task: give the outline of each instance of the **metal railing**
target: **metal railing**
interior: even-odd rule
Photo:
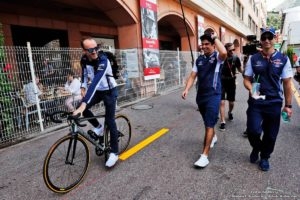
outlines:
[[[56,95],[55,89],[59,86],[63,86],[67,80],[67,76],[68,72],[72,71],[80,77],[81,73],[80,58],[83,50],[77,48],[58,48],[30,47],[30,45],[26,47],[6,46],[0,46],[0,147],[3,145],[9,145],[13,142],[44,134],[51,129],[58,128],[57,125],[49,121],[44,115],[45,110],[50,111],[54,111],[60,109],[67,109],[64,102],[68,96],[64,96]],[[117,81],[118,83],[118,106],[122,106],[174,90],[183,86],[192,68],[190,52],[168,51],[161,51],[159,56],[161,73],[160,78],[146,81],[143,76],[142,49],[119,49],[113,51],[119,65],[120,77]],[[50,94],[51,98],[40,100],[40,104],[37,103],[29,104],[24,95],[24,86],[30,82],[34,82],[33,77],[38,76],[43,86],[46,96]],[[96,113],[104,111],[101,103],[93,107],[93,111]],[[44,64],[44,59],[48,59],[48,69]],[[38,96],[36,89],[34,94]]]

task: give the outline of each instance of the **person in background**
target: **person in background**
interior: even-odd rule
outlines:
[[[43,62],[42,76],[42,80],[44,84],[44,86],[49,87],[50,85],[51,87],[53,83],[53,79],[52,81],[54,74],[54,69],[52,65],[49,61],[49,58],[45,58]]]
[[[205,129],[205,135],[203,149],[202,153],[199,159],[194,163],[195,167],[205,168],[209,164],[208,155],[210,150],[214,145],[217,140],[215,133],[214,128],[217,122],[219,109],[221,98],[221,67],[223,63],[227,56],[226,50],[224,46],[219,39],[215,36],[214,32],[207,34],[205,34],[200,37],[204,53],[204,55],[200,55],[197,59],[191,73],[189,77],[185,88],[182,94],[182,98],[186,99],[187,96],[190,89],[193,85],[197,76],[198,82],[198,87],[196,101],[201,115],[204,121]]]
[[[294,76],[294,78],[299,84],[300,86],[300,58],[298,58],[298,60],[295,64],[294,66],[296,69]]]
[[[79,107],[72,113],[75,115],[82,113],[84,117],[93,117],[94,115],[89,109],[94,105],[102,101],[104,102],[105,110],[105,121],[107,125],[110,132],[110,145],[111,149],[108,160],[105,164],[106,167],[111,167],[115,165],[118,160],[118,133],[116,124],[115,119],[115,115],[117,96],[117,84],[115,79],[114,79],[111,65],[107,57],[104,53],[100,51],[96,41],[93,38],[89,37],[85,38],[81,41],[81,46],[83,50],[83,55],[81,58],[82,75],[82,79],[81,91],[83,98],[81,103]],[[94,126],[93,132],[90,130],[88,131],[89,135],[95,139],[103,140],[103,125],[100,124],[97,119],[92,119],[88,121]],[[93,71],[93,73],[90,73],[91,77],[91,83],[87,89],[88,73],[87,68]]]
[[[75,76],[73,72],[70,72],[67,77],[67,82],[66,82],[64,87],[58,87],[58,89],[60,89],[62,93],[71,93],[71,96],[67,98],[65,102],[65,106],[67,107],[69,112],[71,112],[75,111],[75,104],[80,101],[81,101],[82,98],[81,93],[81,83],[77,77]]]
[[[296,53],[294,51],[292,55],[293,63],[293,67],[295,65],[298,60],[298,57]]]
[[[232,112],[234,107],[235,96],[236,92],[236,77],[237,69],[241,74],[242,72],[242,67],[240,59],[234,53],[235,49],[233,43],[227,43],[226,42],[225,47],[227,51],[227,57],[223,64],[222,71],[221,82],[222,80],[222,92],[220,110],[220,117],[221,123],[219,129],[219,130],[224,131],[226,130],[225,125],[226,127],[225,114],[225,102],[227,99],[229,104],[228,113],[228,117],[230,121],[233,121],[233,116]]]
[[[262,51],[255,54],[249,58],[245,68],[244,77],[244,86],[249,91],[248,108],[246,112],[247,116],[247,133],[249,142],[252,147],[252,151],[250,155],[250,163],[256,163],[259,159],[259,153],[260,155],[259,168],[263,171],[268,171],[270,168],[269,159],[274,149],[277,136],[279,131],[280,125],[281,112],[283,111],[287,113],[288,117],[292,117],[292,98],[291,79],[293,73],[290,61],[288,57],[283,55],[274,48],[275,29],[271,28],[262,28],[260,39]],[[284,97],[285,104],[282,109],[283,99]],[[262,131],[263,133],[262,140],[261,137]]]
[[[33,81],[31,81],[23,87],[25,98],[27,103],[31,104],[35,104],[37,103],[36,94],[35,96],[35,91],[34,86],[35,88]],[[43,85],[41,84],[38,76],[35,77],[35,82],[37,90],[38,99],[40,100],[40,99],[43,95]]]

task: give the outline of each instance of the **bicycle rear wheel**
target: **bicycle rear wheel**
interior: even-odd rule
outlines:
[[[43,169],[43,175],[44,181],[47,187],[54,192],[59,193],[66,193],[78,186],[83,179],[86,173],[89,164],[90,158],[89,150],[85,140],[79,135],[74,137],[70,135],[67,135],[57,141],[49,150],[45,158]]]
[[[122,115],[116,115],[115,120],[117,127],[119,138],[118,136],[119,154],[120,154],[124,152],[127,148],[130,142],[131,136],[131,125],[129,120],[126,116]],[[104,134],[106,134],[108,139],[106,143],[109,147],[110,146],[110,133],[107,129],[108,132]],[[106,151],[105,154],[105,161],[108,159],[110,151]],[[109,149],[111,148],[107,148]]]
[[[118,138],[119,146],[119,154],[123,153],[127,148],[129,144],[131,137],[131,125],[129,120],[126,116],[122,115],[117,115],[115,119],[119,136]]]

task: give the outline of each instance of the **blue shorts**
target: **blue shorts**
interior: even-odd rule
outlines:
[[[221,95],[212,95],[214,96],[203,97],[201,98],[201,102],[197,102],[200,113],[202,116],[204,123],[205,127],[215,128],[214,127],[218,121],[219,107],[220,107]]]

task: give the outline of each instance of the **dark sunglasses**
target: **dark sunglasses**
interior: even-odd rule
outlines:
[[[236,50],[234,49],[232,49],[227,51],[232,52]]]
[[[271,39],[272,41],[274,37],[271,35],[267,35],[269,36],[261,36],[261,41],[265,41],[267,38],[270,42]]]
[[[97,52],[99,49],[99,47],[97,46],[93,48],[84,49],[87,51],[91,54],[95,51]]]

